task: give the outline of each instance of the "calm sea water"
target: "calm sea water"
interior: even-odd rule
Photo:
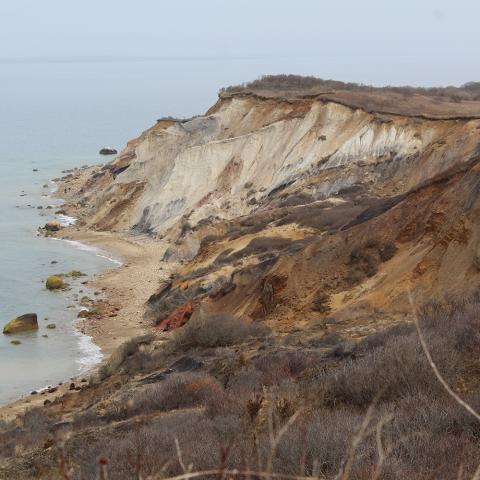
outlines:
[[[280,58],[267,63],[263,60],[186,60],[142,61],[85,60],[39,61],[4,61],[0,61],[0,325],[23,313],[34,312],[39,315],[39,332],[15,335],[22,343],[16,347],[10,343],[13,337],[0,334],[0,403],[4,403],[37,388],[63,380],[82,371],[100,360],[100,352],[89,338],[79,334],[74,325],[77,311],[67,307],[75,304],[73,296],[81,287],[78,281],[73,291],[58,293],[47,292],[43,281],[50,274],[78,269],[91,276],[115,265],[96,252],[61,241],[36,237],[36,229],[52,216],[52,210],[37,210],[38,205],[45,207],[54,202],[47,196],[51,188],[50,180],[68,168],[105,161],[97,153],[102,146],[122,147],[128,140],[153,124],[158,117],[167,115],[186,116],[201,113],[216,101],[216,93],[220,87],[254,78],[264,73],[281,72],[287,70],[300,73],[317,73],[310,59],[290,60],[287,69]],[[46,325],[51,322],[58,324],[56,330],[47,330]]]

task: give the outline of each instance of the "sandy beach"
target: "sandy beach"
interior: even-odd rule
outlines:
[[[54,236],[58,238],[78,242],[98,249],[107,256],[122,263],[92,278],[87,279],[88,285],[96,294],[92,300],[102,304],[101,314],[78,320],[77,328],[84,334],[90,336],[101,349],[104,361],[121,344],[130,338],[153,331],[152,325],[144,319],[145,303],[158,288],[161,282],[167,279],[174,269],[175,264],[161,262],[167,243],[147,236],[122,234],[117,232],[96,232],[80,226],[73,225],[63,229]],[[78,391],[95,369],[65,380],[60,384],[34,394],[29,394],[9,404],[0,407],[0,419],[11,420],[29,408],[40,406],[66,394],[73,394]],[[71,217],[78,218],[85,214],[82,210],[64,198],[66,202],[63,206]],[[90,169],[81,170],[79,178],[67,181],[69,185],[83,181]],[[58,182],[60,192],[64,190],[64,182]],[[74,382],[76,390],[70,386]]]
[[[63,239],[76,241],[97,248],[110,257],[121,262],[121,266],[112,268],[96,276],[87,283],[94,288],[98,298],[104,300],[106,305],[106,315],[84,319],[80,327],[82,332],[92,337],[106,358],[117,347],[127,339],[143,333],[152,327],[144,322],[145,301],[158,289],[161,282],[169,277],[175,265],[162,263],[161,259],[167,246],[165,242],[145,235],[137,235],[112,231],[94,231],[83,225],[82,218],[89,216],[89,211],[77,204],[77,193],[98,166],[76,169],[74,176],[69,175],[57,181],[58,189],[56,195],[66,201],[62,207],[68,215],[80,220],[76,224],[61,230],[56,236]]]
[[[157,290],[160,281],[170,275],[170,270],[161,266],[161,259],[163,255],[164,247],[160,242],[143,237],[127,237],[114,233],[92,232],[80,230],[66,231],[66,238],[96,247],[122,262],[121,266],[110,269],[94,278],[88,282],[105,302],[110,313],[100,318],[93,317],[82,320],[81,328],[82,332],[92,337],[97,345],[101,347],[104,356],[108,356],[114,349],[126,339],[143,333],[149,326],[143,319],[145,301]]]
[[[83,333],[92,337],[94,341],[101,349],[105,360],[112,351],[127,339],[150,331],[154,328],[143,318],[146,301],[156,290],[161,280],[169,277],[172,269],[161,265],[161,258],[165,249],[161,242],[142,237],[124,237],[119,234],[83,231],[75,227],[71,227],[62,232],[62,238],[78,241],[84,244],[97,247],[114,258],[123,262],[121,266],[110,269],[88,281],[89,286],[95,289],[106,306],[105,315],[79,319],[78,327]],[[67,379],[60,385],[52,386],[56,391],[45,390],[34,395],[27,395],[10,404],[0,407],[0,419],[11,420],[29,408],[42,405],[47,401],[51,401],[68,393],[76,393],[70,387],[72,381],[78,389],[92,372],[87,372],[80,376]]]

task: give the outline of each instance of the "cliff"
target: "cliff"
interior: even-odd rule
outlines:
[[[454,392],[479,411],[480,296],[477,291],[480,277],[480,130],[478,85],[457,89],[376,89],[295,77],[275,77],[222,91],[217,103],[204,115],[184,120],[165,118],[135,139],[109,164],[70,172],[60,185],[67,199],[66,212],[80,218],[76,225],[62,230],[61,235],[87,234],[99,240],[120,240],[137,253],[100,288],[109,298],[86,319],[114,338],[133,321],[146,334],[128,339],[88,378],[24,400],[31,408],[11,421],[0,422],[0,478],[12,478],[162,478],[265,477],[345,479],[387,478],[412,479],[475,477],[480,451],[478,422],[449,396],[434,374],[418,340],[409,295],[419,308],[418,323],[436,365]]]
[[[96,230],[114,229],[142,233],[165,239],[170,245],[163,260],[184,262],[174,280],[148,302],[150,314],[157,324],[188,302],[216,311],[228,311],[287,326],[309,323],[320,316],[333,316],[344,323],[342,334],[361,335],[409,316],[408,292],[412,290],[421,302],[431,298],[464,291],[478,285],[478,168],[480,133],[480,119],[456,115],[438,118],[431,114],[411,115],[361,108],[321,96],[264,96],[254,92],[222,93],[217,103],[204,115],[187,120],[163,119],[128,145],[115,160],[93,175],[83,187],[81,204],[88,208],[84,222]],[[354,97],[360,93],[341,91],[338,95]],[[391,101],[391,93],[383,92],[384,103]],[[445,107],[439,100],[437,110]]]

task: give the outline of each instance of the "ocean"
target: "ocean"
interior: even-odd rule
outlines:
[[[51,180],[67,169],[107,161],[97,153],[102,146],[112,146],[120,150],[127,141],[155,123],[157,118],[169,115],[183,117],[201,113],[215,103],[217,91],[223,86],[255,78],[264,73],[276,73],[284,71],[282,59],[267,61],[260,59],[220,60],[206,59],[63,59],[0,60],[0,326],[20,314],[36,312],[39,319],[39,331],[9,336],[0,334],[0,404],[13,400],[33,390],[57,383],[87,370],[101,359],[101,353],[90,338],[79,333],[74,324],[79,309],[74,294],[81,296],[89,293],[79,280],[73,282],[72,290],[64,292],[48,292],[43,284],[48,275],[79,269],[90,276],[117,265],[107,258],[108,254],[78,244],[36,236],[36,229],[54,216],[54,210],[45,207],[59,205],[49,196],[54,188]],[[297,73],[313,73],[310,58],[294,62],[293,70]],[[52,331],[45,327],[49,323],[55,323],[58,327]],[[11,339],[20,339],[21,345],[11,345]],[[292,59],[288,68],[292,72]]]

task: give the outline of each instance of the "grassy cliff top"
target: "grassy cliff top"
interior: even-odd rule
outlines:
[[[414,116],[422,116],[436,118],[467,117],[480,118],[480,82],[469,82],[459,87],[452,86],[427,88],[423,87],[403,86],[393,86],[377,87],[355,83],[323,79],[311,76],[280,74],[282,75],[265,75],[253,81],[224,88],[219,92],[220,97],[227,97],[242,94],[255,94],[259,96],[266,97],[291,99],[320,96],[326,100],[334,101],[354,107],[377,112]]]

